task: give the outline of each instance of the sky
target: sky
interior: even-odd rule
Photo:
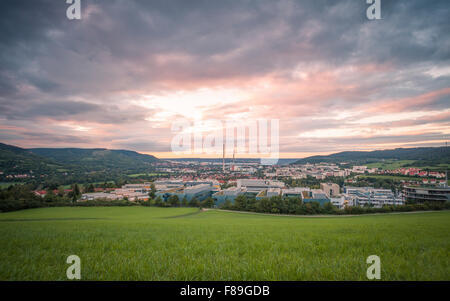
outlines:
[[[69,147],[127,149],[155,155],[160,158],[185,157],[212,157],[208,154],[182,155],[172,152],[171,143],[176,134],[171,127],[176,120],[195,122],[238,120],[242,121],[279,120],[279,157],[295,158],[343,151],[389,149],[400,147],[441,146],[450,138],[450,1],[381,0],[381,20],[367,20],[365,0],[332,1],[268,0],[167,0],[157,1],[81,0],[81,20],[69,20],[66,16],[67,5],[64,0],[2,0],[0,6],[0,142],[27,148],[40,147]],[[202,131],[201,127],[192,126],[189,131]],[[243,152],[236,157],[252,156]]]

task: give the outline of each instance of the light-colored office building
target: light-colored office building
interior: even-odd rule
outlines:
[[[268,180],[252,179],[238,179],[237,182],[237,187],[240,188],[246,188],[248,193],[251,193],[258,194],[261,190],[273,188],[284,188],[285,186],[284,182]]]
[[[403,205],[404,203],[401,197],[396,196],[391,190],[387,189],[378,189],[371,187],[344,187],[344,193],[343,195],[345,199],[350,206],[368,206],[378,208],[389,205]]]
[[[322,183],[321,182],[320,187],[325,193],[329,198],[338,196],[340,193],[340,188],[338,184],[332,183]]]

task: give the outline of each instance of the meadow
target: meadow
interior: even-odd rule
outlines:
[[[17,184],[23,184],[19,182],[0,182],[0,189],[4,189]]]
[[[381,280],[450,280],[450,211],[370,215],[365,216],[315,217],[279,216],[210,210],[202,211],[192,208],[116,207],[35,208],[34,209],[0,214],[0,280],[66,280],[67,256],[74,254],[81,258],[81,280],[366,280],[366,257],[375,254],[381,258]]]
[[[365,164],[369,168],[380,168],[386,170],[393,170],[403,168],[417,168],[426,170],[437,171],[441,172],[450,169],[450,164],[446,163],[438,163],[431,165],[426,165],[418,164],[416,160],[402,160],[390,159],[380,160],[381,161]]]
[[[377,162],[371,163],[366,164],[368,168],[380,168],[386,170],[393,170],[405,167],[412,164],[416,161],[414,160],[402,160],[388,159],[384,159],[386,160],[381,160]]]

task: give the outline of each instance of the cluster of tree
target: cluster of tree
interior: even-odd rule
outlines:
[[[66,190],[60,185],[56,190],[54,186],[48,188],[44,197],[40,196],[35,193],[36,186],[31,184],[10,186],[5,189],[0,189],[0,212],[4,212],[32,208],[63,206],[125,206],[136,205],[166,207],[185,207],[212,208],[214,205],[214,200],[210,197],[202,201],[199,200],[195,197],[188,201],[186,198],[180,200],[177,195],[170,196],[165,202],[160,196],[156,197],[156,189],[154,184],[151,185],[151,190],[149,193],[149,201],[136,202],[132,202],[127,199],[121,200],[104,200],[100,199],[92,201],[77,202],[80,198],[82,193],[93,192],[97,186],[108,188],[107,186],[114,186],[114,184],[109,184],[105,182],[104,184],[91,184],[80,186],[77,184],[73,184],[70,189]]]
[[[212,208],[215,202],[213,198],[209,197],[202,201],[200,201],[195,197],[190,200],[188,200],[185,196],[181,201],[177,195],[172,195],[165,201],[159,196],[155,198],[150,198],[150,200],[145,202],[141,202],[142,205],[146,206],[169,207],[187,207],[208,208]]]
[[[72,185],[70,190],[67,192],[60,186],[56,193],[51,189],[47,190],[44,197],[37,195],[34,191],[34,186],[30,184],[25,185],[14,185],[4,189],[0,189],[0,212],[5,212],[25,209],[45,207],[76,206],[128,206],[139,205],[139,203],[131,202],[127,200],[115,200],[99,199],[91,201],[76,202],[80,199],[82,191],[92,190],[93,186],[89,185],[83,188],[76,184]]]
[[[338,177],[330,176],[332,177],[327,177],[323,180],[319,180],[309,175],[305,178],[301,179],[294,179],[290,177],[288,177],[280,178],[280,180],[284,182],[288,187],[309,187],[313,189],[317,189],[320,188],[320,183],[324,182],[331,183],[335,183],[339,185],[341,188],[344,184],[344,177]]]
[[[30,183],[25,185],[14,185],[4,189],[0,189],[0,212],[12,211],[31,208],[54,206],[63,204],[66,205],[74,204],[81,196],[81,188],[76,184],[72,185],[70,191],[66,193],[62,187],[59,188],[56,193],[51,189],[47,190],[44,197],[37,195],[34,191],[34,186]]]
[[[358,182],[350,184],[353,186],[364,187],[368,186],[372,187],[377,188],[389,189],[395,192],[401,191],[404,184],[400,181],[395,179],[386,178],[368,177],[366,178],[358,179]]]
[[[258,200],[254,197],[248,197],[244,195],[240,195],[235,199],[234,204],[228,200],[223,203],[221,207],[223,209],[254,212],[267,213],[292,214],[300,215],[315,214],[333,214],[338,209],[329,203],[322,206],[317,202],[313,202],[303,203],[300,198],[275,196],[270,198],[263,198]]]
[[[0,212],[12,211],[30,208],[64,206],[132,206],[136,205],[166,207],[185,207],[212,208],[215,204],[214,199],[210,197],[200,202],[196,197],[189,200],[185,197],[181,200],[175,195],[170,196],[167,200],[163,200],[160,196],[156,197],[156,190],[153,184],[149,194],[150,200],[137,203],[126,200],[101,200],[77,202],[81,195],[81,188],[75,183],[67,194],[62,188],[56,194],[50,189],[44,197],[39,196],[34,193],[32,185],[17,185],[11,186],[5,189],[0,189]],[[331,214],[358,214],[434,210],[450,209],[450,202],[442,203],[435,202],[421,203],[411,203],[401,206],[386,206],[381,208],[363,207],[347,207],[343,209],[339,209],[330,203],[325,203],[323,206],[316,202],[311,202],[303,203],[300,198],[284,197],[276,196],[269,198],[265,198],[258,200],[254,197],[248,197],[244,195],[240,195],[235,200],[234,204],[229,201],[227,201],[221,205],[222,209],[267,213],[302,215]],[[92,189],[91,184],[83,189]]]
[[[379,213],[400,212],[423,211],[450,210],[450,203],[448,202],[444,203],[440,202],[424,202],[426,203],[409,204],[397,206],[385,206],[381,208],[365,207],[347,207],[343,209],[338,211],[337,214],[360,214]]]
[[[0,190],[0,211],[3,212],[12,211],[30,208],[37,208],[43,206],[43,199],[35,194],[33,192],[30,185],[17,185],[13,186],[8,187],[10,188]]]
[[[264,198],[257,200],[253,197],[247,197],[244,195],[240,195],[235,200],[234,205],[229,201],[224,202],[221,207],[222,209],[242,211],[266,213],[302,215],[335,214],[335,215],[350,214],[384,213],[391,212],[402,212],[450,209],[450,203],[431,202],[420,204],[410,204],[399,206],[386,206],[381,208],[365,207],[347,207],[343,209],[339,209],[328,202],[323,205],[317,202],[310,202],[304,203],[298,198],[276,196],[269,198]]]
[[[105,182],[110,183],[112,182],[117,183],[134,182],[139,179],[149,182],[155,181],[160,177],[162,177],[166,174],[143,173],[142,169],[134,171],[132,170],[125,172],[129,174],[141,174],[138,178],[126,175],[123,171],[108,170],[87,172],[74,169],[68,169],[67,172],[62,172],[53,170],[48,172],[43,173],[38,171],[34,172],[33,173],[34,178],[29,178],[21,179],[20,182],[37,186],[54,186],[69,185],[72,183],[80,183],[84,184],[95,183],[101,183]],[[17,179],[6,178],[8,173],[6,172],[2,175],[0,175],[0,182],[13,183],[20,181]],[[18,174],[21,172],[15,172]],[[145,170],[148,172],[149,169]]]

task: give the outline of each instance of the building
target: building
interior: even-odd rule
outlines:
[[[179,188],[184,186],[184,182],[181,180],[158,180],[154,182],[154,183],[156,190],[165,190],[173,188]]]
[[[208,179],[206,180],[199,180],[185,181],[184,184],[186,186],[194,186],[202,184],[207,184],[213,186],[218,186],[219,184],[220,183],[216,180]]]
[[[353,166],[352,171],[352,172],[357,173],[365,173],[366,169],[367,171],[367,166]]]
[[[282,191],[281,188],[271,188],[267,189],[264,189],[259,192],[256,196],[256,200],[260,200],[264,198],[270,198],[276,196],[280,196]]]
[[[189,201],[195,197],[196,198],[200,201],[204,200],[212,195],[213,188],[212,185],[208,184],[200,184],[194,186],[186,187],[184,190],[184,197],[186,197],[188,201]]]
[[[113,195],[117,195],[117,199],[127,199],[130,201],[139,201],[137,200],[145,201],[149,200],[149,193],[151,189],[151,183],[146,183],[142,184],[129,184],[123,185],[120,189],[116,189],[109,194]]]
[[[340,193],[340,188],[338,184],[332,183],[321,183],[320,186],[320,188],[324,191],[328,198],[338,196]]]
[[[342,209],[350,205],[348,203],[343,195],[340,196],[336,197],[331,197],[330,199],[330,203],[331,201],[332,205],[340,209]]]
[[[82,201],[91,200],[101,199],[112,200],[120,200],[127,199],[130,201],[145,201],[149,200],[149,193],[151,189],[151,183],[146,183],[142,184],[127,184],[122,186],[121,188],[110,191],[110,193],[106,193],[102,191],[101,192],[87,193],[83,194],[81,198]]]
[[[391,190],[387,189],[378,189],[371,187],[344,187],[343,202],[349,206],[368,206],[378,208],[385,206],[392,206],[403,205],[404,203],[401,197],[396,196]]]
[[[240,188],[246,188],[247,192],[250,193],[258,194],[261,190],[266,190],[272,188],[284,188],[285,186],[284,182],[268,180],[252,179],[238,179],[237,182],[237,187]]]
[[[180,201],[185,197],[189,202],[194,198],[199,199],[197,200],[202,201],[211,196],[214,189],[212,185],[208,184],[201,184],[193,186],[173,188],[156,192],[156,196],[161,197],[163,201],[167,201],[170,196],[176,195]]]
[[[237,196],[241,195],[245,195],[246,191],[247,192],[245,188],[230,187],[230,188],[216,192],[212,196],[215,201],[215,205],[218,206],[224,203],[228,200],[233,204]]]
[[[323,205],[330,202],[330,199],[329,199],[324,191],[319,189],[312,189],[308,191],[306,190],[302,192],[302,199],[303,203],[306,203],[317,202],[321,205]]]
[[[101,192],[97,192],[95,193],[88,193],[82,194],[81,200],[84,201],[90,201],[99,199],[112,200],[117,200],[121,198],[117,195],[108,193]]]
[[[305,191],[310,191],[310,188],[304,187],[295,187],[293,188],[283,189],[282,192],[282,196],[285,197],[290,197],[301,198],[302,196],[302,192]]]
[[[442,203],[450,201],[450,188],[445,186],[443,187],[433,187],[405,186],[403,189],[403,200],[406,202],[420,203],[427,202],[442,202]]]

